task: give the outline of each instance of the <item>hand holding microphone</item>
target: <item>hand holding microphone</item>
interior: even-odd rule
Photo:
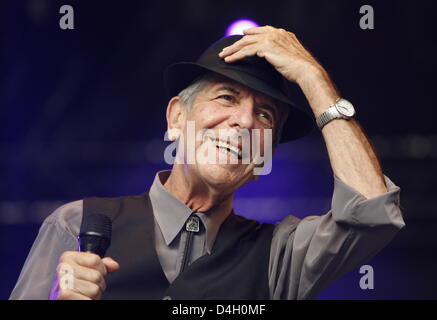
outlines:
[[[79,251],[67,251],[62,254],[57,269],[57,280],[50,295],[50,299],[67,300],[99,300],[106,288],[105,276],[109,273],[116,272],[119,268],[119,264],[110,257],[103,258],[111,242],[112,224],[110,219],[106,216],[102,214],[93,214],[84,217],[79,235]]]

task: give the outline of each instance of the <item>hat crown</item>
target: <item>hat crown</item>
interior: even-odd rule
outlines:
[[[238,72],[243,72],[251,75],[271,84],[276,87],[283,89],[284,83],[283,77],[277,72],[275,68],[264,59],[257,56],[252,56],[246,57],[236,62],[228,63],[218,56],[222,49],[231,45],[242,38],[244,36],[238,35],[233,35],[231,36],[225,37],[215,42],[201,54],[197,61],[198,64],[205,66],[226,69],[233,69]]]
[[[231,45],[242,38],[244,36],[238,35],[231,35],[233,36],[224,37],[215,42],[206,49],[200,56],[198,60],[198,61],[203,59],[209,55],[216,53],[217,56],[224,48]]]

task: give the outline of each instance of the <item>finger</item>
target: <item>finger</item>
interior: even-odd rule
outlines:
[[[102,259],[103,264],[104,264],[108,273],[111,273],[119,270],[120,266],[118,262],[109,257],[106,257]]]
[[[104,276],[98,271],[96,269],[85,267],[83,267],[79,265],[76,265],[72,266],[73,270],[72,269],[73,275],[73,281],[77,280],[76,279],[80,280],[94,283],[99,286],[101,291],[104,292],[106,289],[106,284]],[[62,275],[59,276],[62,277]]]
[[[105,277],[107,273],[106,268],[101,260],[103,260],[97,255],[92,253],[84,252],[68,251],[63,253],[60,260],[63,262],[75,264],[85,267],[93,268],[100,272]]]
[[[73,290],[61,290],[59,295],[58,298],[60,300],[90,300],[92,299],[88,297]]]
[[[100,300],[103,292],[100,287],[96,284],[92,282],[79,279],[75,279],[73,292],[74,291],[84,296],[94,300]]]
[[[259,34],[269,32],[276,30],[277,29],[271,26],[267,25],[265,26],[257,27],[253,27],[245,29],[243,31],[244,34],[247,35]]]
[[[260,39],[260,35],[248,35],[235,42],[231,45],[222,49],[223,50],[219,53],[219,57],[223,58],[232,54],[239,50],[245,46],[252,44],[256,42]]]
[[[239,60],[244,59],[245,57],[257,55],[261,58],[265,58],[264,57],[263,51],[261,51],[260,46],[256,44],[252,44],[252,45],[245,46],[245,47],[229,56],[228,56],[224,58],[225,62],[230,63],[235,62]]]

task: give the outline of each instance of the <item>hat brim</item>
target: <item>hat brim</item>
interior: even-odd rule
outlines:
[[[289,114],[287,119],[284,124],[280,140],[280,143],[291,141],[302,137],[308,135],[314,127],[314,120],[304,109],[294,103],[278,89],[269,85],[254,75],[243,72],[237,71],[232,68],[220,67],[211,67],[192,62],[180,62],[171,65],[164,71],[164,80],[167,87],[167,92],[170,97],[176,96],[181,91],[187,87],[198,77],[206,72],[211,71],[235,81],[247,87],[288,105],[289,107]]]

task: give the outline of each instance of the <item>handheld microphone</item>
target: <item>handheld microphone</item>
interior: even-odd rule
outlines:
[[[78,237],[79,247],[79,251],[84,252],[89,252],[94,253],[98,255],[102,258],[104,257],[106,252],[110,245],[111,241],[112,227],[112,223],[109,217],[105,215],[101,214],[91,214],[83,217],[81,225],[80,232]]]

